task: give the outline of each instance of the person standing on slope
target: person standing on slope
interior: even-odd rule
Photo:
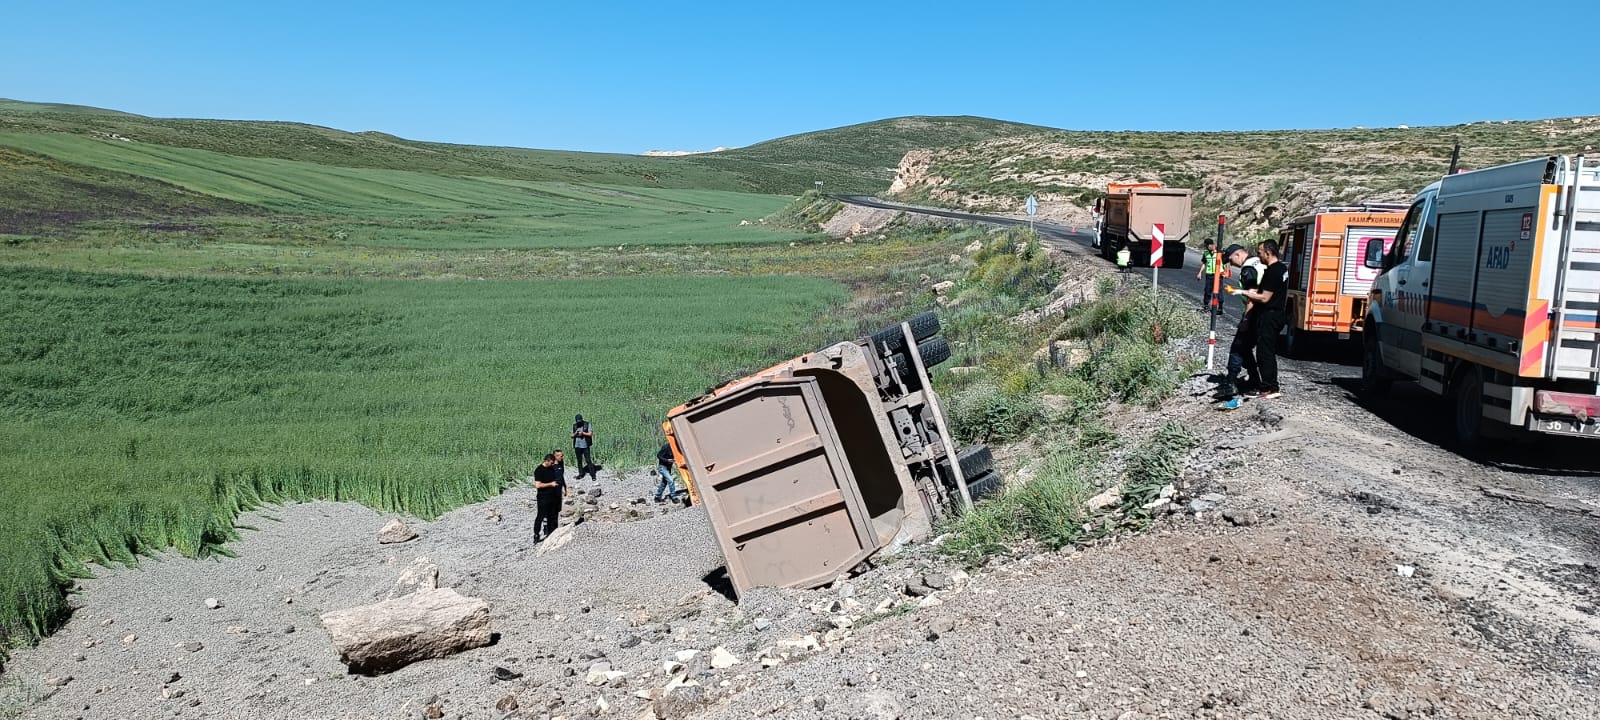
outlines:
[[[1279,247],[1275,241],[1265,241],[1256,250],[1264,267],[1258,287],[1241,293],[1252,302],[1251,328],[1255,337],[1255,348],[1257,356],[1259,388],[1253,397],[1260,399],[1279,398],[1282,394],[1279,384],[1276,346],[1279,334],[1286,323],[1287,269],[1279,256]]]
[[[1227,289],[1229,293],[1239,296],[1244,305],[1244,310],[1228,350],[1227,368],[1226,375],[1215,397],[1220,400],[1230,399],[1243,391],[1254,391],[1258,372],[1255,350],[1256,339],[1251,328],[1251,301],[1242,295],[1242,291],[1255,289],[1259,283],[1262,266],[1258,258],[1251,257],[1249,251],[1239,244],[1231,244],[1222,254],[1222,258],[1232,267],[1237,279],[1236,287]],[[1246,380],[1240,382],[1240,371],[1247,373]]]
[[[657,454],[658,464],[656,469],[660,479],[655,494],[655,501],[659,503],[664,502],[677,494],[675,474],[676,468],[676,462],[670,443],[664,443]]]
[[[1197,279],[1201,279],[1203,286],[1203,294],[1202,307],[1208,311],[1212,310],[1213,296],[1213,289],[1216,275],[1219,269],[1215,241],[1207,240],[1204,245],[1202,256],[1201,268],[1197,274]]]
[[[593,439],[592,425],[584,419],[582,415],[576,415],[572,431],[572,440],[576,464],[578,471],[576,478],[580,479],[586,474],[590,475],[591,479],[597,480],[597,474],[598,467],[594,464],[592,455]]]
[[[536,489],[536,500],[535,543],[547,538],[557,529],[563,496],[563,481],[553,453],[545,455],[541,463],[534,471],[534,485]]]

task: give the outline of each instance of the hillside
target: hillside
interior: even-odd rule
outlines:
[[[891,193],[898,198],[986,212],[1017,213],[1028,193],[1038,195],[1042,215],[1065,221],[1086,221],[1088,206],[1109,181],[1163,181],[1172,186],[1196,188],[1195,216],[1211,224],[1218,213],[1225,213],[1238,230],[1260,234],[1313,205],[1371,200],[1404,200],[1446,171],[1454,142],[1461,142],[1461,167],[1482,167],[1548,154],[1585,152],[1600,144],[1600,116],[1512,122],[1482,122],[1443,127],[1211,133],[1043,131],[1026,135],[983,140],[942,150],[912,152],[904,158]]]
[[[242,157],[281,159],[352,168],[407,170],[459,176],[484,176],[527,181],[559,181],[686,189],[700,189],[796,195],[822,180],[830,191],[870,193],[884,191],[893,177],[893,168],[908,149],[937,148],[1045,130],[1037,127],[971,117],[891,119],[790,136],[723,152],[674,157],[561,151],[423,142],[377,132],[349,132],[300,123],[154,118],[101,109],[0,99],[0,133],[69,135],[209,151]]]

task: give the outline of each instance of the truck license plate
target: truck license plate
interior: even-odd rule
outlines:
[[[1591,421],[1585,422],[1574,419],[1542,419],[1537,422],[1538,429],[1542,432],[1555,434],[1589,436],[1600,437],[1600,422]]]

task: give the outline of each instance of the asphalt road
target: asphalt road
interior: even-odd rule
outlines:
[[[941,209],[920,207],[887,202],[870,196],[854,195],[832,195],[833,199],[850,204],[1001,226],[1027,226],[1029,221],[1022,219],[975,214]],[[1095,235],[1094,230],[1035,221],[1034,228],[1046,244],[1068,253],[1083,256],[1086,262],[1107,262],[1091,247]],[[1196,246],[1185,253],[1185,263],[1182,269],[1163,268],[1156,280],[1162,287],[1175,290],[1199,306],[1203,297],[1202,284],[1194,275],[1200,270],[1200,254]],[[1238,318],[1240,308],[1237,302],[1225,297],[1222,305],[1225,315],[1218,323],[1219,335],[1225,330],[1230,333]],[[1149,281],[1156,272],[1150,268],[1133,268],[1128,271]]]

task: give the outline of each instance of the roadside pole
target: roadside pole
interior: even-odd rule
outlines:
[[[1159,271],[1164,262],[1164,223],[1154,223],[1152,229],[1150,262],[1152,270],[1152,295],[1156,294],[1157,290]]]
[[[1219,215],[1216,238],[1214,245],[1215,251],[1213,262],[1217,271],[1213,273],[1209,280],[1211,284],[1211,301],[1210,306],[1206,308],[1209,316],[1209,329],[1207,363],[1207,372],[1213,371],[1217,334],[1216,330],[1217,318],[1221,307],[1219,295],[1220,291],[1220,279],[1224,259],[1220,254],[1225,246],[1225,216]]]
[[[1029,223],[1030,237],[1034,235],[1034,222],[1037,211],[1037,202],[1035,196],[1030,194],[1027,198],[1025,204],[1026,212],[1029,218]]]

